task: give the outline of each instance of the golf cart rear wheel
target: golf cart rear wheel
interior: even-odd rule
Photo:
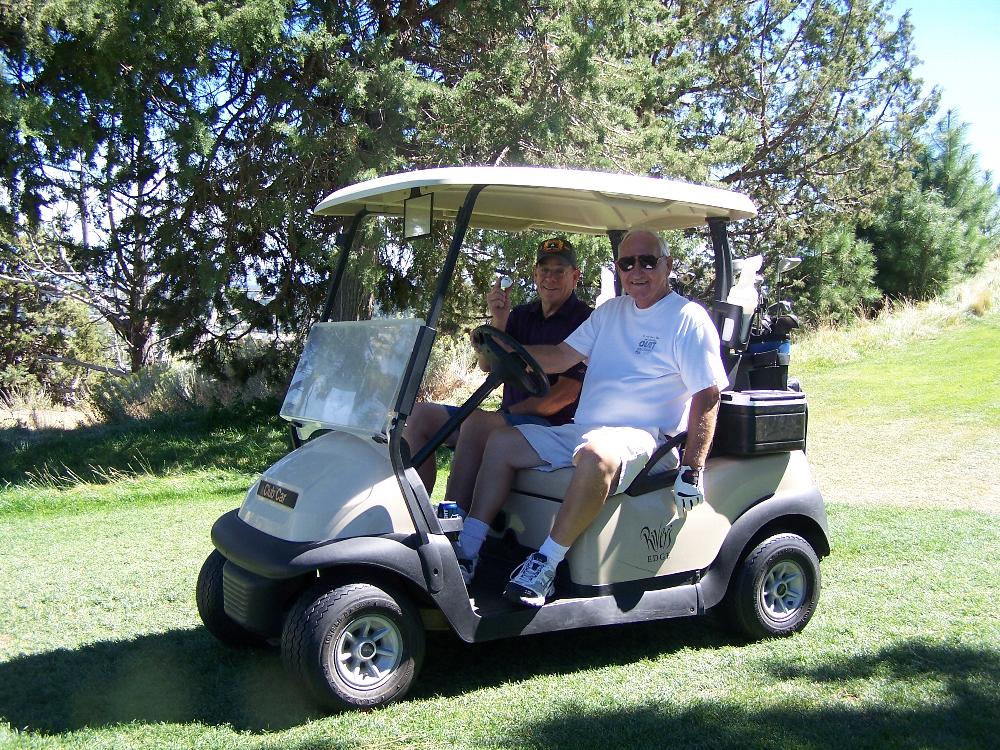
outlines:
[[[266,639],[244,628],[224,612],[223,575],[223,568],[227,559],[217,550],[213,550],[204,563],[198,577],[196,591],[196,603],[199,614],[206,628],[219,640],[227,645],[237,647],[260,646],[266,645]]]
[[[374,585],[361,583],[346,585],[330,590],[319,587],[305,592],[289,612],[284,625],[281,648],[282,660],[291,674],[303,682],[314,699],[326,708],[375,708],[401,698],[410,688],[422,664],[425,634],[418,614],[406,598],[397,592],[390,593]]]
[[[744,558],[729,592],[729,615],[742,632],[755,639],[790,635],[803,629],[813,615],[819,598],[821,582],[818,557],[809,543],[800,536],[793,534],[781,534],[768,538],[759,544]]]

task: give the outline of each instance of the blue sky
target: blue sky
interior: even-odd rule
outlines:
[[[980,167],[992,171],[994,187],[1000,184],[1000,0],[896,0],[896,12],[900,15],[907,9],[911,10],[916,54],[923,62],[918,71],[928,87],[936,86],[941,89],[942,97],[939,116],[949,109],[956,111],[960,120],[968,124],[967,141],[978,154]]]

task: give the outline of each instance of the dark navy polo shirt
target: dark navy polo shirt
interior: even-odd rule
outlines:
[[[543,315],[540,301],[519,305],[513,308],[508,318],[505,331],[521,343],[527,345],[550,345],[559,344],[591,315],[592,309],[573,293],[558,310],[547,318]],[[528,397],[527,393],[516,385],[505,384],[501,408],[505,410]],[[547,418],[553,425],[560,425],[571,421],[578,404],[574,402]],[[582,382],[587,367],[581,362],[566,372],[547,376],[551,385],[559,377],[568,377]]]

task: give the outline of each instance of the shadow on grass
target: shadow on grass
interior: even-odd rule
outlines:
[[[991,651],[902,641],[875,654],[830,660],[813,669],[786,665],[779,656],[757,668],[761,679],[784,683],[797,680],[838,685],[836,705],[812,705],[805,698],[757,707],[728,700],[705,700],[692,707],[674,708],[659,684],[622,686],[629,693],[650,692],[651,700],[635,708],[612,707],[605,711],[573,707],[574,688],[568,686],[557,713],[542,723],[521,725],[512,716],[510,744],[538,747],[644,747],[668,744],[672,747],[992,747],[1000,727],[996,711],[1000,678],[1000,659]],[[0,715],[15,728],[48,735],[128,723],[200,723],[253,732],[275,731],[300,725],[322,716],[285,673],[275,650],[231,650],[217,643],[205,630],[199,628],[22,657],[0,664]],[[573,673],[662,656],[686,648],[706,650],[733,644],[728,637],[699,619],[552,634],[476,645],[464,644],[446,634],[431,635],[425,664],[410,699],[460,698],[470,691],[545,674],[564,674],[573,681]],[[871,692],[874,688],[881,697],[862,706],[852,691]]]
[[[48,734],[134,722],[228,724],[239,730],[282,729],[321,715],[300,694],[285,673],[276,650],[234,650],[221,645],[204,629],[173,631],[126,641],[101,642],[72,650],[63,649],[17,658],[0,664],[0,713],[14,728]]]
[[[782,748],[787,747],[832,748],[996,748],[1000,724],[998,712],[1000,659],[991,651],[903,641],[872,655],[854,656],[829,661],[813,670],[775,664],[763,670],[774,683],[791,680],[840,685],[835,705],[820,705],[805,698],[756,707],[743,702],[703,700],[691,708],[674,709],[668,701],[653,700],[641,707],[596,712],[589,708],[574,709],[571,703],[562,703],[558,714],[543,722],[521,727],[518,733],[524,746],[553,748],[642,747]],[[852,689],[868,693],[877,692],[878,697],[862,705]],[[656,685],[649,685],[651,695],[663,695]]]
[[[172,631],[131,640],[102,642],[71,650],[64,649],[16,658],[0,665],[0,717],[18,729],[48,734],[134,722],[201,723],[209,725],[229,725],[238,730],[255,732],[287,729],[323,715],[299,690],[298,686],[284,671],[276,649],[238,650],[222,646],[204,629]],[[424,666],[410,698],[457,697],[472,690],[547,673],[566,673],[653,657],[684,647],[721,645],[727,642],[710,628],[680,623],[619,627],[613,638],[614,648],[607,648],[612,636],[604,629],[595,629],[474,645],[464,644],[449,633],[430,634]]]
[[[181,468],[218,468],[259,471],[288,451],[287,425],[277,417],[279,404],[272,399],[233,407],[209,409],[134,421],[126,424],[89,426],[70,430],[51,429],[30,431],[21,429],[0,430],[0,452],[6,455],[0,473],[0,483],[20,484],[31,479],[45,483],[78,477],[98,484],[119,472],[127,474],[149,472],[158,474]]]

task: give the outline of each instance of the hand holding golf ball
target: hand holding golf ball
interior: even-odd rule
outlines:
[[[509,290],[513,283],[511,279],[505,275],[497,279],[487,296],[487,301],[489,313],[495,320],[501,318],[505,320],[510,311],[510,299]]]

